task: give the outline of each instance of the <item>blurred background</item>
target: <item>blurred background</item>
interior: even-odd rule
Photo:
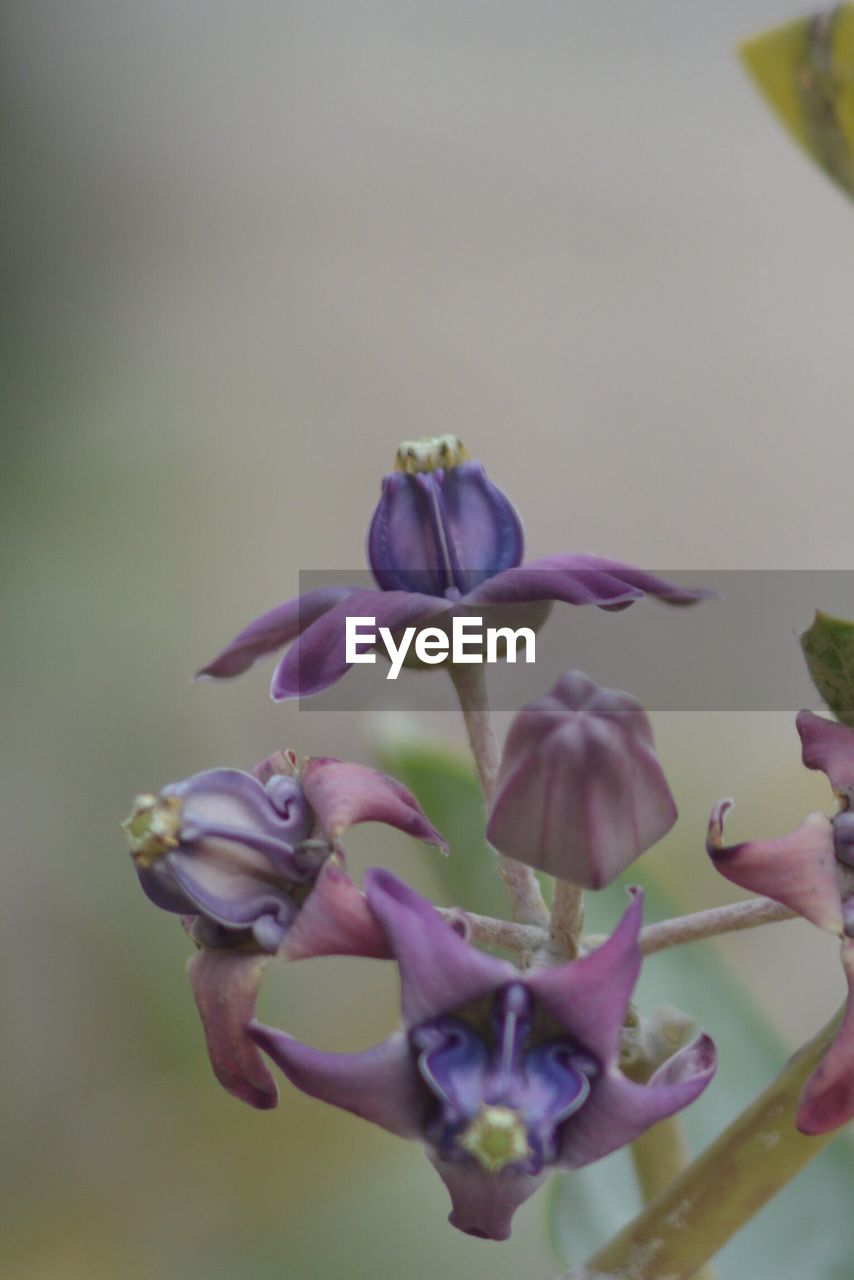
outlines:
[[[118,826],[134,794],[219,763],[247,767],[280,745],[368,761],[393,731],[382,715],[270,705],[264,669],[226,686],[191,685],[189,676],[251,617],[295,592],[299,570],[361,567],[365,526],[399,438],[458,431],[523,513],[531,554],[579,548],[673,570],[851,568],[852,206],[795,150],[749,85],[732,50],[736,39],[801,11],[788,0],[577,3],[225,0],[6,0],[3,16],[4,219],[3,658],[2,1124],[2,1273],[18,1280],[348,1276],[554,1277],[541,1197],[520,1211],[512,1241],[498,1248],[451,1231],[441,1183],[413,1148],[285,1089],[279,1112],[257,1115],[228,1097],[212,1080],[183,968],[188,939],[139,894]],[[823,777],[803,771],[789,714],[658,714],[657,745],[682,811],[679,826],[651,857],[684,909],[726,898],[701,852],[707,812],[719,795],[738,795],[733,835],[781,833],[830,800]],[[784,1056],[837,1006],[843,989],[834,942],[798,922],[732,940],[724,963]],[[384,965],[321,961],[268,974],[261,1015],[326,1048],[367,1047],[395,1023],[396,984]],[[441,898],[434,856],[369,827],[350,841],[355,871],[379,860]],[[439,713],[419,719],[429,737],[459,742],[455,718]],[[798,1201],[814,1233],[835,1229],[817,1195]]]

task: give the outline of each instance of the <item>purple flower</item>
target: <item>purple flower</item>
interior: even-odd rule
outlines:
[[[471,947],[418,895],[387,871],[374,870],[366,876],[366,896],[399,966],[403,1027],[375,1048],[351,1055],[317,1051],[276,1030],[253,1024],[252,1035],[294,1085],[310,1095],[359,1115],[400,1136],[421,1141],[452,1196],[451,1224],[470,1234],[498,1240],[508,1238],[514,1210],[536,1190],[552,1168],[578,1168],[637,1138],[649,1126],[689,1104],[706,1086],[715,1070],[715,1047],[705,1034],[666,1062],[645,1086],[628,1080],[617,1067],[623,1021],[641,963],[638,941],[643,901],[639,889],[612,937],[580,960],[527,974]]]
[[[258,1107],[275,1106],[276,1090],[269,1071],[245,1031],[253,1012],[265,960],[276,952],[289,959],[331,954],[389,955],[386,940],[363,895],[346,875],[338,840],[351,824],[378,820],[445,849],[444,841],[426,819],[412,795],[402,785],[375,770],[330,758],[310,758],[299,771],[293,753],[281,753],[257,766],[254,775],[232,769],[211,769],[164,788],[159,795],[140,795],[124,827],[142,888],[158,908],[180,915],[200,950],[189,962],[189,972],[216,1075],[229,1091]]]
[[[398,451],[397,470],[383,479],[381,499],[370,524],[367,553],[379,590],[343,586],[318,589],[275,608],[246,627],[198,676],[225,678],[241,674],[262,657],[293,643],[274,671],[271,693],[275,700],[318,693],[334,684],[347,671],[345,632],[347,617],[367,616],[393,633],[429,622],[446,630],[455,614],[481,615],[497,609],[503,623],[542,625],[554,600],[618,611],[649,594],[670,604],[692,603],[715,593],[679,587],[624,563],[584,554],[549,556],[522,566],[523,536],[520,519],[506,496],[489,481],[481,463],[469,461],[460,440],[450,436],[434,440],[404,443]]]
[[[535,868],[590,889],[600,889],[667,833],[677,818],[676,806],[655,752],[649,718],[639,703],[627,693],[601,688],[579,671],[568,671],[549,694],[523,708],[511,724],[504,747],[496,791],[488,822],[487,836],[496,850]]]
[[[848,808],[854,795],[854,730],[803,710],[797,716],[804,765],[826,772],[841,807],[832,819],[820,813],[811,814],[796,831],[772,840],[745,842],[730,846],[723,845],[723,821],[733,802],[727,800],[717,803],[710,817],[707,849],[718,871],[732,882],[752,892],[761,893],[789,907],[821,929],[841,938],[841,958],[847,986],[847,1004],[841,1027],[822,1062],[806,1083],[797,1112],[797,1127],[806,1134],[826,1133],[854,1118],[854,874],[848,869],[854,867],[854,813]]]

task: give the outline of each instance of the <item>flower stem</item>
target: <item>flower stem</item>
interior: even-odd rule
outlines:
[[[759,898],[739,902],[659,922],[642,929],[639,940],[642,953],[648,955],[671,947],[688,943],[729,932],[744,930],[766,924],[795,918],[797,913],[769,899]]]
[[[452,664],[448,668],[455,687],[465,722],[485,802],[488,808],[493,798],[500,761],[500,753],[487,698],[484,668],[482,663]],[[510,895],[514,920],[526,924],[544,924],[548,919],[548,912],[536,876],[532,870],[511,858],[499,855],[499,870]]]
[[[833,1131],[808,1138],[795,1128],[795,1114],[803,1085],[824,1055],[841,1023],[841,1011],[788,1062],[776,1078],[730,1126],[632,1221],[581,1267],[570,1273],[564,1280],[661,1280],[688,1280],[779,1191],[838,1134]]]
[[[584,922],[583,892],[580,887],[567,881],[558,879],[556,884],[550,923],[550,939],[553,950],[564,958],[574,959],[578,954],[580,940]]]
[[[545,939],[545,932],[542,926],[521,923],[499,919],[455,908],[441,910],[441,915],[450,920],[462,919],[468,927],[470,940],[490,946],[500,946],[518,953],[527,953],[537,950],[543,946]]]

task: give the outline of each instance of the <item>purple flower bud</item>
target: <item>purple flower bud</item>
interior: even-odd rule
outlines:
[[[488,480],[481,463],[468,461],[465,449],[458,437],[448,436],[434,440],[402,443],[398,452],[397,470],[384,478],[381,498],[372,520],[368,540],[369,560],[377,582],[381,589],[411,591],[456,600],[487,578],[522,562],[523,534],[518,514],[504,494]]]
[[[256,767],[256,776],[231,769],[209,770],[167,787],[158,795],[139,796],[124,827],[142,888],[158,908],[180,915],[201,952],[190,961],[189,972],[216,1076],[230,1092],[257,1107],[275,1106],[276,1092],[269,1071],[247,1035],[266,957],[277,952],[288,959],[337,954],[388,956],[387,941],[364,896],[346,875],[337,841],[351,824],[380,820],[423,840],[446,847],[409,792],[396,781],[371,769],[330,758],[309,760],[298,773],[293,753],[280,753]]]
[[[451,1223],[469,1234],[498,1240],[507,1238],[515,1209],[535,1191],[551,1168],[578,1168],[631,1141],[651,1125],[689,1104],[705,1088],[715,1071],[715,1048],[705,1035],[669,1059],[644,1086],[625,1078],[617,1062],[628,1001],[640,967],[638,939],[643,901],[639,890],[612,937],[579,961],[526,974],[469,946],[425,900],[387,872],[372,871],[366,877],[366,894],[400,969],[403,1029],[375,1048],[355,1055],[316,1051],[271,1028],[253,1025],[252,1036],[297,1087],[309,1094],[379,1124],[396,1134],[422,1142],[452,1197]]]
[[[487,829],[488,839],[501,853],[558,877],[594,890],[603,887],[668,832],[677,818],[676,806],[655,752],[649,718],[639,703],[627,693],[601,688],[579,671],[568,671],[549,694],[523,708],[514,719],[507,736]]]

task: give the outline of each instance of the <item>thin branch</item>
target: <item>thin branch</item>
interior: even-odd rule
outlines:
[[[748,929],[762,925],[791,919],[797,916],[796,912],[769,899],[760,898],[735,903],[656,923],[642,929],[639,940],[642,953],[646,956],[671,947],[685,944],[726,933]]]
[[[487,698],[483,663],[451,665],[448,669],[456,689],[466,726],[486,805],[488,808],[493,798],[500,762],[500,751],[493,725]],[[514,921],[527,924],[546,924],[549,914],[533,870],[510,858],[499,855],[498,867],[510,895]]]
[[[550,923],[550,939],[553,950],[560,956],[573,959],[578,955],[584,920],[583,891],[580,887],[564,880],[557,879]]]
[[[499,919],[474,913],[457,908],[441,909],[441,914],[452,923],[462,919],[468,927],[470,940],[488,946],[501,946],[518,953],[532,952],[543,946],[545,939],[545,930],[540,926]]]

